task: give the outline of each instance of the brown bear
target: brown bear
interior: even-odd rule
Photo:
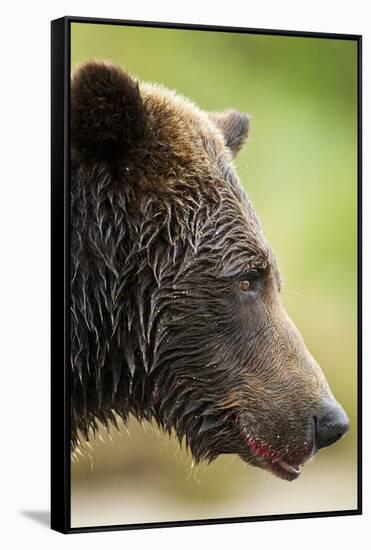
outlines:
[[[81,66],[73,75],[71,87],[71,365],[72,371],[71,419],[73,447],[96,430],[98,420],[108,426],[119,416],[127,421],[129,415],[155,422],[166,432],[173,432],[189,447],[196,461],[211,461],[222,453],[236,453],[247,463],[267,469],[285,480],[298,478],[301,465],[319,449],[337,441],[348,429],[348,417],[332,395],[321,369],[306,348],[303,339],[280,302],[281,280],[275,257],[262,232],[261,224],[234,171],[233,159],[247,138],[250,118],[231,109],[220,113],[204,113],[188,100],[162,87],[137,82],[118,66],[92,61]]]

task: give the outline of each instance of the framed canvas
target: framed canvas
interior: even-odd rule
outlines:
[[[65,17],[52,22],[51,60],[52,178],[52,399],[51,528],[65,533],[91,531],[361,514],[361,36]]]

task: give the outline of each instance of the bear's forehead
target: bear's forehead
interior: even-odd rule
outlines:
[[[238,265],[246,265],[255,263],[257,268],[272,265],[277,270],[276,263],[270,247],[263,234],[261,225],[253,207],[234,170],[231,152],[226,146],[222,133],[206,113],[197,107],[193,102],[173,91],[156,84],[139,83],[141,96],[148,115],[152,131],[164,148],[168,147],[175,154],[175,158],[185,162],[189,167],[185,175],[180,172],[180,177],[188,178],[190,186],[187,190],[191,195],[193,182],[197,182],[200,193],[200,200],[219,202],[219,208],[215,212],[214,226],[215,230],[212,240],[225,239],[226,250],[225,261],[225,268],[229,270],[237,269]],[[164,184],[176,194],[177,176]],[[183,200],[183,205],[188,202]],[[236,262],[237,254],[239,258]]]
[[[157,132],[158,137],[171,145],[173,149],[178,149],[179,155],[185,150],[192,152],[194,164],[206,162],[208,157],[205,157],[203,144],[206,140],[212,143],[214,148],[228,160],[233,160],[230,151],[226,146],[221,132],[209,117],[207,113],[198,108],[192,101],[174,91],[156,84],[142,83],[139,86],[141,96],[147,112],[153,131]]]
[[[231,151],[226,145],[221,131],[205,111],[198,108],[193,102],[173,91],[156,84],[140,83],[140,92],[147,115],[150,132],[157,146],[155,147],[157,167],[163,177],[160,155],[166,156],[167,164],[171,164],[173,176],[167,184],[171,186],[177,178],[186,180],[192,188],[192,181],[199,182],[204,190],[209,186],[233,193],[237,207],[242,206],[255,222],[259,222],[234,171]]]

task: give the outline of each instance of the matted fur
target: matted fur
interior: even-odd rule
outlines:
[[[221,114],[203,112],[187,100],[159,86],[139,84],[119,68],[105,63],[91,62],[80,67],[72,78],[71,113],[72,196],[71,207],[71,306],[72,438],[73,446],[101,421],[108,426],[118,415],[126,421],[131,413],[138,419],[155,420],[166,432],[174,429],[180,441],[186,441],[196,460],[212,460],[221,453],[236,453],[252,464],[269,467],[280,459],[299,465],[313,452],[312,413],[324,397],[331,396],[326,381],[282,307],[279,297],[280,279],[274,255],[264,237],[260,223],[235,174],[232,159],[248,136],[248,117],[230,109]]]

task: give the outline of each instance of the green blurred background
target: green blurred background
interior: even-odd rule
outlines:
[[[222,456],[209,466],[192,467],[192,460],[174,439],[168,439],[149,426],[141,426],[134,420],[119,432],[102,430],[99,439],[76,455],[72,468],[72,526],[79,526],[351,509],[356,508],[356,442],[357,373],[356,368],[357,276],[357,44],[353,41],[326,39],[176,30],[72,23],[71,67],[92,58],[109,60],[121,65],[138,79],[160,83],[191,99],[202,109],[216,111],[231,107],[252,115],[252,129],[248,143],[237,159],[237,170],[258,214],[278,260],[284,279],[283,300],[288,311],[301,331],[309,349],[321,365],[335,395],[347,411],[351,421],[350,433],[335,446],[322,451],[303,470],[301,477],[293,483],[284,482],[263,471],[247,467],[236,457]]]

